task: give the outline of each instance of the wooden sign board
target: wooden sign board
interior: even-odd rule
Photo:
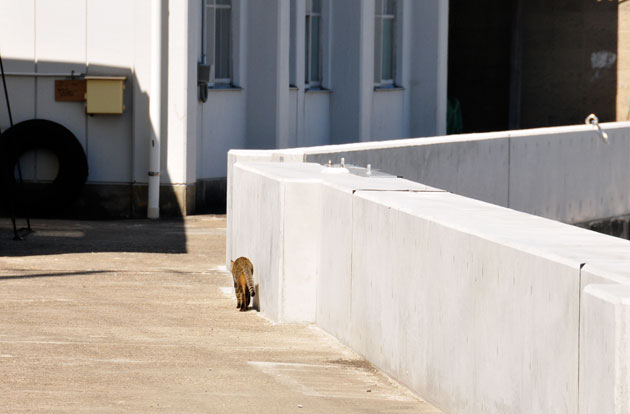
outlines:
[[[55,101],[70,102],[74,102],[85,101],[86,85],[86,81],[83,79],[79,79],[77,80],[55,80]]]

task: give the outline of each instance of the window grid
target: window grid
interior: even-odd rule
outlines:
[[[214,84],[230,84],[232,80],[232,62],[231,55],[232,43],[231,28],[232,0],[206,0],[207,41],[206,43],[208,64],[213,65],[214,69]]]
[[[374,81],[376,86],[393,86],[395,82],[395,72],[396,68],[395,64],[396,54],[395,40],[396,12],[396,0],[375,0],[375,51],[374,74]]]
[[[306,0],[305,41],[305,84],[306,88],[312,88],[321,86],[321,25],[321,0]]]

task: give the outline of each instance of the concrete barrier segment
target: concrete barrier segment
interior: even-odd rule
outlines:
[[[590,284],[584,289],[581,309],[580,328],[580,363],[579,410],[580,414],[603,413],[611,413],[618,414],[630,412],[630,285]]]
[[[497,137],[492,139],[446,140],[423,139],[419,140],[401,140],[397,146],[382,142],[382,148],[366,144],[367,149],[357,145],[356,149],[332,154],[324,152],[320,153],[306,153],[307,162],[325,163],[332,157],[334,162],[343,157],[347,163],[364,167],[368,164],[387,173],[440,189],[500,205],[506,206],[508,193],[508,154],[509,146],[507,140]]]
[[[501,228],[481,228],[479,213],[486,206],[472,203],[459,206],[452,194],[361,193],[353,198],[352,252],[351,329],[343,339],[377,366],[422,395],[432,398],[434,403],[446,412],[575,412],[577,405],[577,345],[578,331],[579,263],[549,255],[545,256],[513,243],[501,243]],[[448,223],[448,216],[458,216],[457,223]],[[319,298],[322,307],[327,307],[327,298]]]
[[[627,172],[627,160],[630,155],[630,128],[609,128],[609,145],[602,142],[598,135],[590,128],[574,131],[561,130],[552,134],[519,136],[510,138],[509,207],[521,211],[569,223],[575,223],[627,214],[630,203],[630,193],[626,190],[630,185],[630,176]]]
[[[227,215],[226,220],[226,231],[228,235],[232,233],[233,218],[232,215],[232,195],[234,186],[233,183],[233,166],[238,160],[245,161],[271,161],[272,154],[270,151],[244,150],[230,150],[227,155],[227,183],[226,206],[226,211]],[[228,237],[226,245],[226,265],[227,269],[230,269],[230,261],[236,258],[232,253],[232,243]]]
[[[322,213],[329,204],[321,198],[322,187],[329,187],[351,195],[357,187],[378,191],[441,191],[417,183],[389,176],[364,177],[354,174],[328,175],[320,164],[306,163],[241,162],[232,163],[232,184],[234,189],[228,214],[232,221],[227,233],[228,261],[240,256],[248,256],[255,265],[254,277],[263,293],[257,296],[259,307],[273,320],[285,322],[315,322],[316,316],[317,277],[319,272],[320,249],[327,237],[322,231],[323,225]]]
[[[590,334],[596,326],[604,326],[602,336],[615,332],[612,343],[619,342],[618,330],[626,325],[614,322],[600,296],[586,289],[592,283],[623,283],[630,279],[630,242],[457,195],[411,181],[390,177],[365,177],[355,174],[325,174],[323,165],[297,162],[236,162],[232,164],[233,194],[229,213],[233,223],[226,236],[233,255],[247,255],[255,264],[255,278],[260,287],[260,307],[272,320],[288,322],[314,322],[354,348],[386,372],[449,412],[577,412],[579,407],[606,406],[612,394],[613,407],[624,407],[623,380],[615,377],[613,386],[603,382],[605,397],[591,395],[583,380],[593,370],[595,379],[606,373],[597,364],[599,335]]]
[[[603,144],[593,126],[585,125],[423,138],[418,138],[314,147],[271,150],[233,150],[228,153],[228,206],[231,201],[231,168],[236,160],[265,160],[279,162],[313,162],[325,164],[330,160],[337,164],[343,157],[347,163],[363,167],[369,164],[376,169],[464,196],[569,223],[577,223],[628,214],[627,207],[630,203],[630,193],[623,190],[630,185],[630,177],[626,172],[626,161],[630,155],[630,122],[600,124],[609,136],[609,145]]]

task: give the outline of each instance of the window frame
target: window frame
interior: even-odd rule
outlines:
[[[305,0],[305,24],[304,28],[305,40],[305,48],[304,52],[305,56],[304,77],[305,85],[305,89],[314,89],[321,88],[323,81],[323,63],[322,42],[323,38],[322,33],[323,24],[322,24],[324,4],[324,0]],[[313,50],[312,49],[313,17],[318,18],[318,28],[317,32],[318,36],[318,48],[317,52],[318,60],[318,78],[313,80],[311,71],[312,65]],[[313,1],[319,1],[319,11],[313,11]]]
[[[374,84],[376,88],[392,88],[396,87],[396,83],[398,58],[397,48],[398,42],[398,12],[400,5],[400,0],[375,0],[374,54]],[[384,37],[383,24],[384,20],[392,20],[391,46],[391,70],[392,74],[391,79],[383,79],[383,67],[384,63],[383,48]],[[391,13],[387,13],[387,5],[391,5]]]
[[[202,60],[210,66],[211,76],[209,87],[215,88],[232,86],[234,77],[234,61],[233,57],[234,39],[234,0],[228,0],[231,4],[217,4],[217,0],[203,0],[203,5],[204,31],[203,35],[205,40],[205,50],[203,50]],[[228,45],[227,60],[229,77],[225,78],[215,78],[217,57],[217,49],[216,45],[217,37],[217,17],[216,9],[229,10],[229,19],[230,23],[228,37]],[[209,24],[209,17],[210,9],[214,9],[212,26]],[[212,42],[212,57],[208,52],[211,40]],[[210,25],[214,29],[211,38],[209,29]]]

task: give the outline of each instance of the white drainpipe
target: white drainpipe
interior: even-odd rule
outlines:
[[[151,125],[149,157],[148,186],[148,210],[147,214],[149,219],[158,219],[160,214],[159,207],[160,173],[160,154],[161,132],[161,102],[162,92],[161,87],[162,73],[161,69],[162,57],[162,0],[152,0],[151,5],[151,77],[149,100],[149,116]]]

